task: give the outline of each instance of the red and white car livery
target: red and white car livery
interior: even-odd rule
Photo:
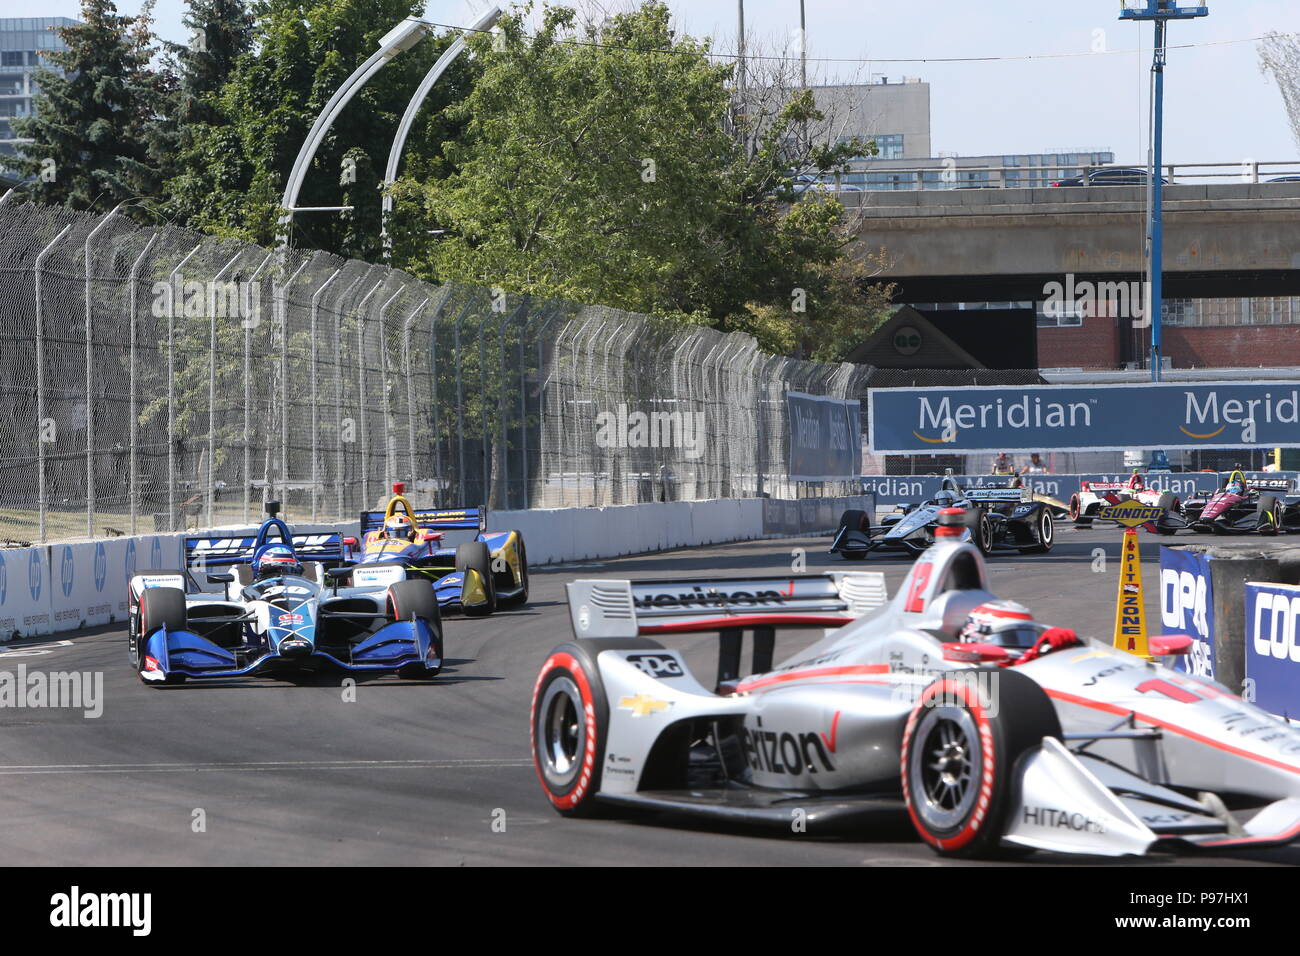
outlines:
[[[1097,517],[1102,508],[1127,500],[1131,500],[1177,514],[1181,509],[1181,501],[1171,492],[1165,492],[1149,487],[1144,476],[1134,472],[1125,482],[1111,482],[1082,481],[1078,492],[1073,495],[1069,503],[1069,517],[1077,527],[1089,527]]]
[[[578,580],[567,585],[575,640],[556,648],[541,667],[532,695],[531,740],[537,774],[547,799],[561,814],[578,815],[621,808],[666,811],[789,828],[796,808],[809,827],[836,820],[843,825],[884,814],[909,815],[919,835],[939,853],[973,856],[1028,849],[1110,856],[1281,844],[1300,836],[1300,730],[1242,700],[1222,686],[1051,627],[1029,651],[960,639],[971,611],[991,600],[983,557],[975,546],[945,534],[917,560],[899,593],[888,600],[880,573],[830,573],[778,579],[676,580]],[[681,652],[659,644],[650,635],[717,631],[720,644],[718,678],[706,684],[692,673]],[[824,629],[824,637],[777,666],[772,665],[774,631],[786,628]],[[1153,638],[1153,654],[1185,653],[1189,637]],[[752,633],[754,674],[741,676],[744,632]]]

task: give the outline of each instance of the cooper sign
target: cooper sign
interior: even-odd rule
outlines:
[[[1246,676],[1253,686],[1255,703],[1272,713],[1292,717],[1300,715],[1300,587],[1279,584],[1247,583],[1245,589],[1246,630],[1245,634]]]

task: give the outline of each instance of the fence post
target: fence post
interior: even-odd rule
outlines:
[[[175,531],[177,526],[176,477],[176,410],[175,387],[175,321],[178,301],[177,290],[177,278],[182,268],[202,247],[201,243],[195,246],[177,265],[170,274],[168,281],[170,292],[169,298],[167,347],[168,353],[168,381],[167,396],[168,418],[168,531]]]
[[[279,496],[283,503],[282,507],[287,513],[288,503],[289,480],[288,437],[289,432],[288,377],[288,349],[289,331],[288,308],[288,290],[311,261],[307,259],[298,268],[287,281],[277,289],[277,301],[281,332],[280,377],[280,440],[281,450],[279,476]]]
[[[47,539],[47,515],[48,509],[46,471],[46,402],[44,376],[45,354],[44,313],[42,298],[42,268],[47,257],[72,228],[71,223],[63,228],[49,244],[35,258],[34,272],[36,326],[37,430],[38,458],[38,481],[39,541],[43,544]]]
[[[409,464],[408,476],[413,483],[417,471],[415,423],[416,419],[411,354],[411,325],[431,300],[432,296],[426,296],[409,315],[403,326],[403,355],[405,386],[407,403],[408,459]]]
[[[217,273],[212,280],[212,292],[208,297],[207,307],[209,314],[209,400],[206,509],[206,523],[210,529],[214,524],[214,507],[215,491],[214,487],[216,442],[215,437],[216,361],[217,345],[216,298],[221,295],[219,283],[225,274],[230,270],[243,254],[242,248]],[[241,301],[236,291],[236,302]],[[223,297],[222,301],[227,302],[228,298]]]
[[[245,317],[241,323],[244,330],[243,344],[244,348],[244,360],[243,367],[244,379],[243,430],[242,435],[243,453],[243,469],[241,478],[243,487],[243,521],[246,526],[250,520],[251,489],[252,389],[252,331],[260,323],[260,319]],[[260,316],[261,303],[260,288],[256,284],[263,270],[271,260],[274,254],[269,252],[251,276],[250,282],[258,292],[257,308]]]
[[[457,424],[458,458],[457,470],[458,474],[458,495],[460,506],[464,506],[465,491],[463,402],[460,351],[460,335],[462,322],[469,310],[469,304],[458,316],[455,325],[453,347],[453,357],[455,372]],[[474,300],[471,294],[470,304]]]
[[[335,403],[336,469],[335,479],[336,487],[336,517],[341,520],[344,516],[345,500],[344,482],[345,462],[343,444],[342,409],[344,376],[343,371],[342,324],[345,316],[349,310],[345,306],[354,289],[371,273],[371,269],[367,269],[347,286],[339,300],[339,306],[335,314],[333,346],[333,353],[335,357]]]
[[[87,234],[84,245],[84,257],[85,281],[84,286],[85,342],[86,460],[86,505],[87,509],[86,532],[88,538],[94,538],[94,517],[96,501],[96,489],[94,467],[94,427],[95,411],[93,397],[94,369],[92,298],[92,272],[91,247],[93,239],[114,217],[122,204],[118,204]]]
[[[129,314],[130,332],[128,368],[129,384],[129,411],[128,434],[129,473],[130,533],[136,535],[139,507],[138,481],[138,404],[137,367],[136,349],[137,345],[138,307],[137,297],[140,267],[158,239],[156,231],[150,237],[144,248],[132,264],[129,276]]]
[[[527,418],[526,389],[524,385],[524,369],[521,349],[521,419],[524,423],[522,469],[524,492],[523,504],[525,509],[530,509],[531,503],[527,465]],[[540,377],[543,361],[543,335],[561,311],[559,307],[553,307],[545,321],[537,331],[535,340],[537,344],[537,372]],[[539,433],[541,428],[544,389],[539,382],[538,396],[539,404]],[[539,451],[539,471],[543,460]]]
[[[311,376],[311,519],[314,523],[318,519],[319,477],[318,446],[319,440],[319,418],[317,324],[320,298],[333,281],[337,278],[341,270],[336,268],[322,285],[313,293],[310,308]]]
[[[356,431],[360,442],[361,467],[360,472],[361,508],[368,508],[368,451],[366,437],[366,407],[364,389],[365,374],[364,353],[365,304],[386,282],[382,278],[366,294],[358,304],[356,311],[358,317],[357,334],[358,404],[358,426]]]
[[[382,396],[382,407],[384,422],[381,431],[384,443],[384,461],[385,477],[383,488],[389,488],[394,479],[393,468],[393,453],[394,440],[392,432],[391,404],[389,398],[388,363],[388,353],[385,318],[389,306],[406,290],[400,286],[382,305],[379,312],[379,349],[381,365],[381,373],[380,377]]]

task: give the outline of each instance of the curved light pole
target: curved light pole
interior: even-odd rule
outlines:
[[[318,116],[298,153],[290,172],[282,198],[280,224],[284,230],[277,238],[280,247],[288,247],[289,231],[294,213],[298,211],[340,211],[348,207],[296,207],[297,199],[307,170],[327,132],[344,107],[369,79],[399,53],[418,44],[430,30],[428,23],[412,18],[406,18],[379,40],[379,49],[368,58],[348,77],[331,98]]]
[[[297,200],[307,171],[322,141],[340,112],[362,87],[393,58],[416,45],[432,31],[433,25],[420,19],[408,18],[395,25],[379,42],[379,48],[348,77],[323,108],[299,151],[290,172],[282,198],[279,223],[282,231],[276,238],[281,247],[288,247],[290,229],[294,213],[302,211],[325,212],[349,211],[352,206],[298,207]],[[433,84],[464,47],[463,37],[458,37],[426,76],[407,109],[389,158],[390,173],[385,179],[390,182],[400,158],[400,154],[415,113]],[[487,29],[501,14],[500,8],[493,7],[469,29]],[[385,212],[390,207],[386,198]]]
[[[452,42],[427,73],[411,99],[401,120],[388,156],[383,185],[381,232],[385,261],[390,257],[391,245],[387,229],[388,218],[393,208],[393,199],[388,189],[396,180],[404,145],[415,117],[432,87],[465,47],[465,41],[463,33]],[[490,30],[502,14],[502,9],[492,5],[468,30],[475,32]]]

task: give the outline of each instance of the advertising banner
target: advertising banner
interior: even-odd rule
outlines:
[[[1202,554],[1161,546],[1160,551],[1160,593],[1163,634],[1186,634],[1194,639],[1189,655],[1174,658],[1171,666],[1177,670],[1208,678],[1214,678],[1215,663],[1214,610],[1209,558]]]
[[[1300,715],[1300,587],[1279,584],[1247,582],[1245,586],[1246,629],[1245,634],[1246,676],[1255,703],[1269,712],[1290,718]]]
[[[1293,382],[1153,383],[1074,386],[1060,385],[869,389],[869,447],[872,452],[897,454],[983,452],[1094,451],[1134,449],[1300,447],[1300,386]]]
[[[846,400],[793,392],[788,392],[786,398],[790,437],[788,466],[790,479],[800,481],[830,481],[855,479],[861,474],[860,405],[857,400]]]

